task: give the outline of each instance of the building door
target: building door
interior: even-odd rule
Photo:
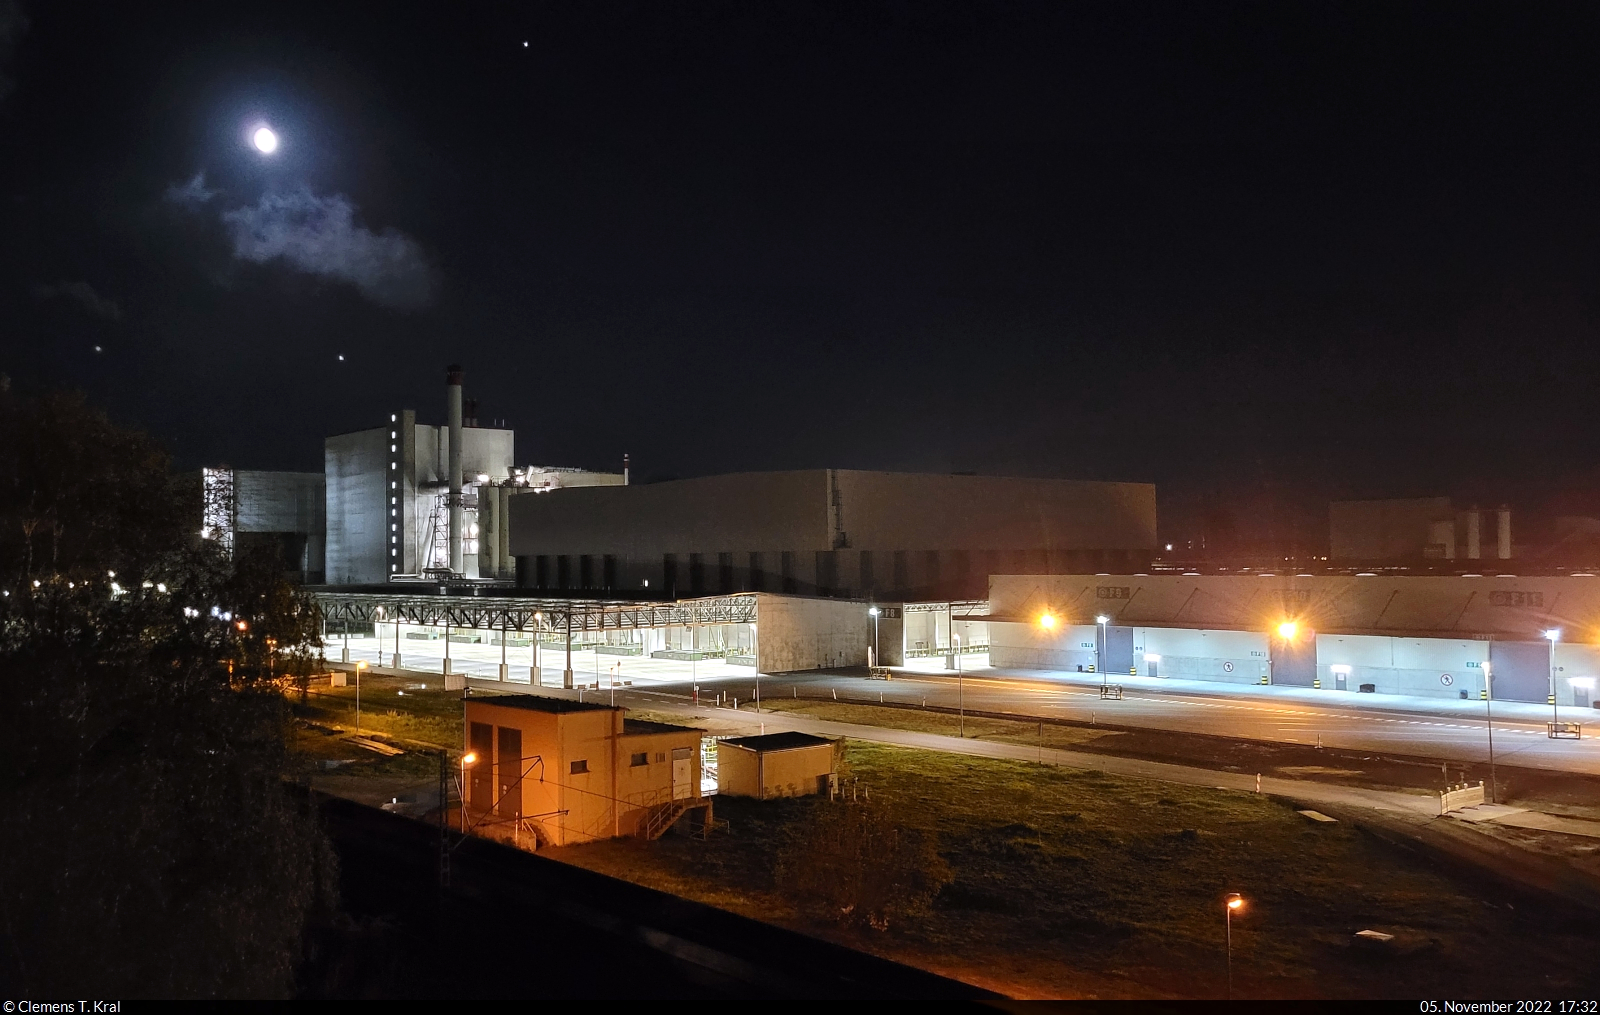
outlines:
[[[689,748],[677,748],[672,750],[672,798],[676,800],[692,797],[692,769],[691,752]]]
[[[1584,708],[1590,707],[1591,703],[1591,689],[1586,686],[1580,686],[1575,680],[1572,684],[1573,702],[1575,707]]]
[[[1491,641],[1490,646],[1492,697],[1496,700],[1520,701],[1544,704],[1549,697],[1549,642],[1525,642]]]
[[[522,759],[521,729],[499,727],[498,734],[497,795],[498,799],[497,814],[503,818],[516,818],[522,815],[522,771],[525,763]]]
[[[1102,633],[1097,638],[1097,665],[1101,673],[1133,675],[1133,659],[1134,629],[1130,627],[1120,627],[1105,625],[1098,625]]]
[[[477,755],[477,760],[467,771],[468,785],[462,789],[466,793],[471,809],[479,811],[487,811],[493,803],[493,765],[494,727],[490,724],[473,722],[470,729],[470,750]]]
[[[1271,663],[1271,682],[1276,685],[1312,687],[1317,674],[1317,639],[1313,631],[1300,630],[1291,638],[1284,638],[1274,633],[1270,641]]]

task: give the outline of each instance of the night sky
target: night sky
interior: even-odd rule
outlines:
[[[1317,533],[1328,496],[1437,495],[1600,514],[1596,290],[1600,271],[1600,7],[1593,4],[669,3],[416,4],[84,3],[0,0],[0,367],[21,391],[70,386],[167,442],[179,464],[319,470],[324,435],[376,425],[398,407],[442,423],[444,365],[462,362],[481,420],[508,419],[523,462],[617,469],[626,450],[642,479],[736,470],[831,466],[1143,480],[1160,484],[1164,539],[1193,538],[1203,517],[1229,513],[1251,534]],[[271,157],[250,148],[248,133],[264,122],[282,138]]]

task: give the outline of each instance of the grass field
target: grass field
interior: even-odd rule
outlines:
[[[1250,901],[1235,923],[1235,993],[1263,997],[1374,997],[1595,993],[1586,931],[1517,903],[1519,909],[1444,877],[1419,858],[1396,853],[1347,824],[1316,824],[1270,798],[1125,779],[1097,773],[854,743],[847,749],[845,780],[869,788],[875,805],[890,809],[896,822],[935,833],[954,875],[928,913],[882,933],[807,923],[795,901],[776,889],[771,865],[780,846],[822,808],[848,806],[814,798],[763,802],[721,797],[716,812],[732,829],[708,842],[670,836],[656,843],[620,840],[550,851],[559,859],[810,932],[1023,997],[1215,997],[1224,993],[1223,897],[1236,890]],[[1396,954],[1374,956],[1351,948],[1350,935],[1366,927],[1396,934]]]

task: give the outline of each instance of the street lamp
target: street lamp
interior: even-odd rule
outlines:
[[[1482,662],[1485,684],[1485,692],[1486,717],[1488,740],[1488,752],[1490,772],[1490,803],[1497,803],[1496,794],[1496,780],[1494,756],[1492,725],[1492,667],[1489,659]]]
[[[539,658],[539,634],[543,619],[542,612],[535,612],[534,617],[534,625],[530,645],[530,684],[542,687],[542,671]]]
[[[360,712],[360,684],[361,672],[367,665],[366,660],[357,660],[356,667],[355,728],[356,736],[360,734],[359,722]]]
[[[1109,654],[1108,635],[1107,626],[1110,618],[1103,614],[1099,614],[1095,618],[1099,633],[1099,644],[1097,654],[1097,664],[1102,676],[1103,687],[1107,685],[1106,658]]]
[[[1559,722],[1556,694],[1554,653],[1556,643],[1560,640],[1561,629],[1553,628],[1543,632],[1543,637],[1549,641],[1549,696],[1552,707],[1552,722]]]
[[[1226,899],[1225,906],[1226,945],[1227,963],[1227,999],[1232,1000],[1231,947],[1231,918],[1234,913],[1242,909],[1245,903],[1240,893],[1230,893]]]
[[[467,786],[465,774],[467,768],[476,764],[478,758],[475,752],[470,751],[462,755],[460,762],[461,775],[460,780],[461,817],[461,830],[464,835],[468,831],[467,818]]]
[[[874,622],[874,636],[873,665],[881,665],[881,646],[879,634],[880,616],[880,609],[874,605],[868,611]]]
[[[1056,627],[1057,619],[1054,615],[1047,611],[1041,614],[1038,620],[1040,627],[1048,631],[1052,630]]]
[[[960,736],[964,739],[964,689],[963,672],[961,664],[961,651],[960,636],[952,633],[951,637],[955,647],[956,666],[958,677],[958,696]]]
[[[374,664],[374,668],[382,665],[381,638],[381,622],[385,612],[383,606],[377,606],[375,610],[374,634],[376,643],[376,658]]]

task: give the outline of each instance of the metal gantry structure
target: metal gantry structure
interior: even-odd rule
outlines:
[[[670,603],[591,599],[543,598],[485,595],[440,595],[407,593],[314,591],[328,626],[398,622],[419,626],[545,632],[587,632],[701,625],[755,623],[757,595],[751,594],[684,600]]]

